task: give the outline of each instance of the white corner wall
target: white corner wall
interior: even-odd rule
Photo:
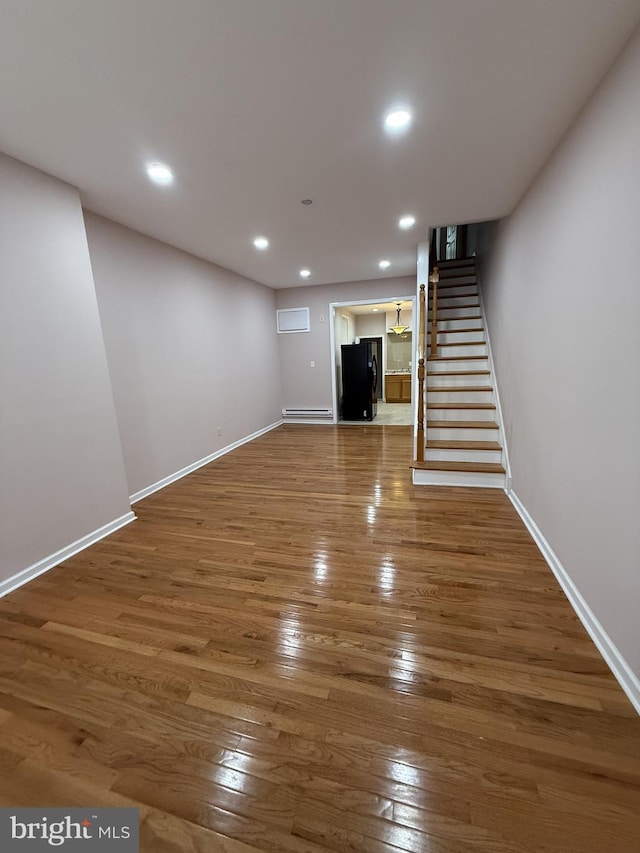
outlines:
[[[281,392],[273,290],[86,211],[85,219],[130,492],[138,497],[187,470],[281,420]]]
[[[638,239],[640,228],[640,114],[638,103],[640,72],[640,33],[636,34],[514,213],[500,224],[482,270],[483,291],[504,414],[515,495],[538,528],[591,612],[606,647],[606,637],[635,676],[635,691],[640,683],[640,430],[640,275]]]
[[[19,574],[22,581],[57,563],[61,558],[132,518],[79,195],[74,188],[0,153],[0,593],[10,589]]]

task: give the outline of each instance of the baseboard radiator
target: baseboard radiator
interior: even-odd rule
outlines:
[[[313,419],[332,419],[333,415],[333,410],[330,408],[282,408],[282,414],[283,418],[291,418],[300,419],[304,418]]]

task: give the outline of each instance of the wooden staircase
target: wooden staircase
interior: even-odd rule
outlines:
[[[415,484],[480,486],[505,488],[504,453],[496,403],[495,385],[488,352],[475,268],[475,258],[460,260],[442,261],[439,265],[439,281],[437,285],[437,348],[435,354],[431,345],[431,330],[426,337],[425,441],[424,458],[413,463],[413,479]],[[430,291],[428,302],[428,317],[427,328],[431,329],[433,299]]]

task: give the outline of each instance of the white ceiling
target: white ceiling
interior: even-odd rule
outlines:
[[[276,288],[303,285],[297,269],[311,267],[309,285],[415,273],[417,245],[431,225],[498,218],[513,208],[640,19],[639,0],[54,0],[0,0],[0,149],[77,186],[87,208]],[[410,132],[390,141],[380,124],[386,109],[400,101],[411,105],[415,118]],[[158,159],[172,166],[177,179],[171,188],[158,189],[145,178],[144,164]],[[402,213],[414,213],[419,223],[411,232],[398,231],[396,223]],[[269,251],[257,252],[250,241],[260,233],[271,239]],[[381,256],[393,261],[385,273],[376,266]]]

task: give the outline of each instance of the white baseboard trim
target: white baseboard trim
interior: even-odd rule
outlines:
[[[281,419],[216,451],[176,472],[169,475],[131,495],[130,499],[131,505],[145,498],[209,463],[220,457],[276,428],[285,422]]]
[[[640,681],[607,633],[581,594],[557,556],[531,516],[514,491],[510,490],[507,494],[551,569],[577,615],[635,709],[640,715]]]
[[[83,550],[136,519],[135,514],[131,511],[114,520],[39,561],[31,566],[0,582],[0,597],[4,596]]]

